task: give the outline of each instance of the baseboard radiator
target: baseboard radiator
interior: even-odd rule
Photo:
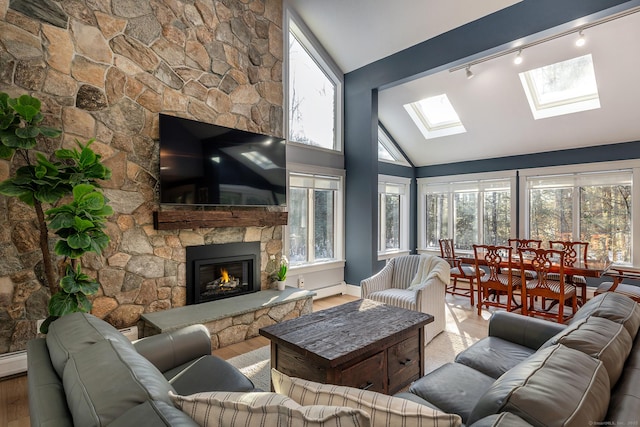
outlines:
[[[0,356],[0,378],[21,374],[27,371],[27,354],[25,349],[24,351],[20,351],[2,354]],[[121,329],[120,332],[132,341],[138,339],[138,329],[135,325],[129,328]]]

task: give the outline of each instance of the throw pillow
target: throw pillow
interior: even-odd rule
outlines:
[[[424,427],[461,426],[461,419],[458,415],[445,413],[403,398],[388,396],[380,393],[343,386],[323,384],[296,378],[292,378],[272,368],[272,383],[275,391],[291,398],[301,405],[328,405],[345,406],[364,410],[369,414],[372,427],[402,426],[409,427]]]
[[[347,426],[360,427],[370,427],[369,416],[363,411],[350,408],[330,406],[301,406],[288,397],[276,393],[264,392],[204,392],[186,396],[182,396],[169,392],[170,397],[176,406],[189,416],[201,426],[210,427],[259,426],[269,427],[276,426],[280,427],[291,426],[343,427]]]

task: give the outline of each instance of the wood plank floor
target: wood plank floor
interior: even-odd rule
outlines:
[[[27,391],[27,378],[25,374],[15,377],[0,380],[0,427],[25,427],[30,426]],[[475,310],[470,307],[469,298],[455,297],[447,295],[447,320],[446,329],[471,338],[475,340],[487,335],[487,320],[492,312],[483,311],[483,316],[478,316]],[[269,340],[263,337],[257,337],[252,339],[216,350],[212,353],[222,358],[227,359],[248,352],[269,344]],[[359,298],[347,295],[340,295],[316,300],[312,303],[314,311],[321,310],[358,299]]]

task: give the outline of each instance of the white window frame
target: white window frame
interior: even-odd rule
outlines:
[[[311,256],[311,261],[303,264],[291,265],[290,270],[292,274],[298,274],[309,273],[326,269],[333,268],[344,267],[345,263],[345,259],[344,224],[345,220],[344,211],[344,203],[345,197],[344,186],[345,174],[344,170],[307,165],[297,164],[288,164],[287,181],[287,194],[289,191],[289,184],[291,175],[305,175],[324,176],[339,179],[339,188],[337,192],[334,209],[335,228],[334,255],[334,259],[329,261],[315,261]],[[285,227],[284,253],[289,254],[290,247],[289,238],[290,231],[288,226]],[[308,209],[307,216],[307,222],[312,228],[313,220],[313,209]],[[313,251],[313,245],[309,246],[309,242],[307,242],[309,254]],[[287,197],[289,201],[289,193]],[[311,229],[310,234],[313,234]]]
[[[284,123],[285,135],[289,144],[302,146],[318,150],[343,153],[343,111],[344,106],[343,87],[343,73],[331,58],[301,18],[291,9],[287,7],[284,14],[283,32],[284,46],[284,65],[283,70],[285,117]],[[302,45],[323,72],[335,85],[334,136],[334,148],[330,149],[311,145],[289,140],[289,84],[289,56],[288,52],[291,33],[295,34],[296,38]]]
[[[405,157],[396,146],[392,141],[391,138],[379,123],[378,128],[378,143],[381,144],[394,159],[395,160],[391,160],[385,159],[378,157],[378,161],[381,162],[406,166],[411,166]]]
[[[418,247],[420,252],[440,253],[440,247],[428,247],[426,240],[427,221],[426,218],[426,197],[428,193],[428,189],[434,186],[449,186],[453,188],[457,185],[462,185],[466,183],[496,180],[508,180],[510,184],[511,204],[511,223],[513,226],[510,231],[510,235],[512,238],[516,236],[516,228],[515,230],[517,205],[516,188],[517,181],[515,169],[506,171],[472,174],[442,176],[429,178],[420,178],[417,180],[418,184]],[[448,230],[454,230],[453,217],[453,210],[451,210],[448,220],[449,221]],[[478,217],[478,229],[480,233],[483,228],[483,214]],[[451,199],[455,191],[449,191],[449,196]],[[450,200],[450,207],[453,207],[452,200]],[[470,251],[460,251],[455,251],[463,253]]]
[[[410,253],[409,245],[410,219],[410,188],[412,179],[401,177],[385,175],[378,175],[378,200],[377,204],[378,210],[378,260],[383,260],[397,256]],[[386,186],[397,187],[400,194],[400,244],[398,249],[387,250],[383,250],[385,237],[384,233],[386,228],[384,210],[384,205],[381,205],[382,194],[399,194],[397,193],[386,193]]]
[[[632,211],[631,222],[631,263],[634,267],[640,265],[640,251],[634,249],[636,245],[640,242],[640,217],[640,197],[638,190],[640,187],[640,161],[635,160],[619,161],[582,164],[574,165],[528,169],[519,171],[520,186],[520,206],[522,207],[520,227],[520,235],[525,235],[528,231],[530,209],[529,202],[529,189],[527,185],[527,179],[533,176],[556,175],[581,173],[614,171],[624,169],[630,169],[633,171],[631,211]],[[580,214],[579,209],[574,209],[574,216]],[[578,226],[579,222],[574,220],[574,228]]]

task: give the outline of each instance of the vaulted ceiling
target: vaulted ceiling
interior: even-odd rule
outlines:
[[[587,29],[584,33],[587,43],[581,49],[575,46],[575,33],[528,48],[523,51],[524,62],[517,66],[513,64],[513,55],[506,55],[471,67],[475,77],[468,81],[463,70],[452,72],[446,70],[383,90],[379,93],[379,119],[415,166],[424,166],[640,140],[640,80],[640,50],[634,47],[640,36],[640,12]],[[384,0],[322,0],[290,0],[289,2],[340,67],[346,73],[517,2],[505,0],[478,1],[474,0],[403,0],[391,2]],[[600,98],[601,108],[552,118],[534,120],[518,76],[520,72],[583,55],[592,53]],[[431,96],[446,93],[466,128],[466,133],[426,140],[409,117],[403,105]]]

